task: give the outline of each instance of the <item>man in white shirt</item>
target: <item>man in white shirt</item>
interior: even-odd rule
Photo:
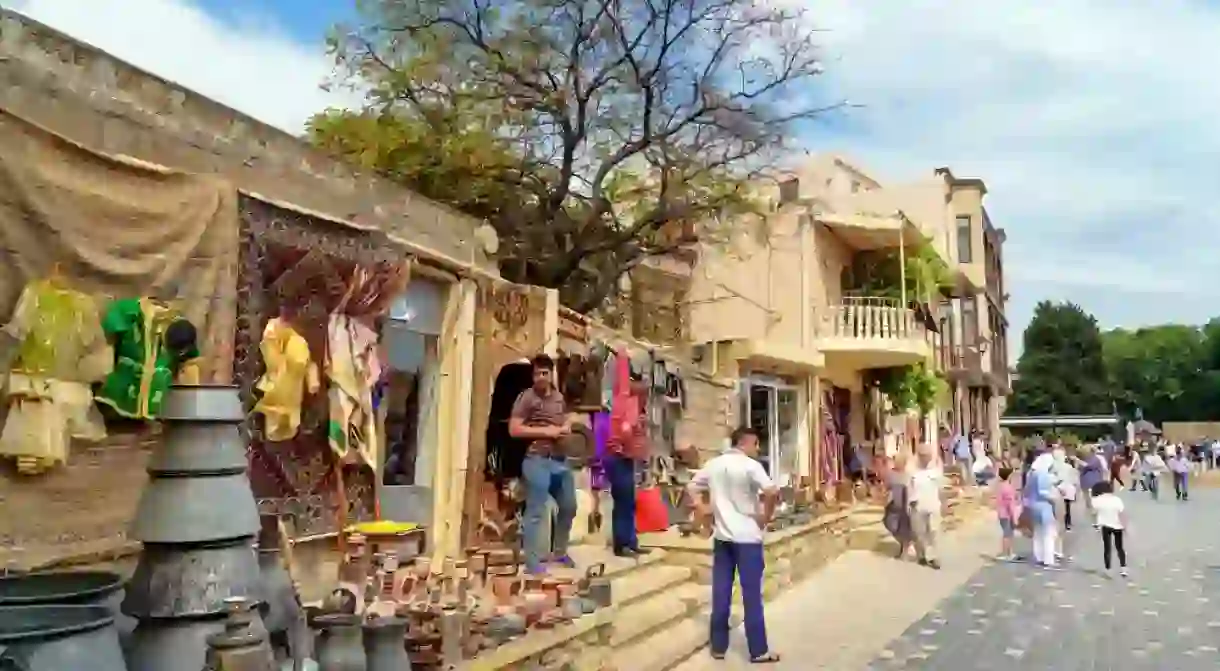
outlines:
[[[780,658],[768,648],[762,594],[764,566],[763,534],[774,513],[779,490],[757,460],[758,436],[753,429],[739,428],[733,434],[731,447],[704,465],[687,487],[699,519],[712,518],[714,543],[710,637],[710,654],[717,659],[724,659],[729,643],[730,618],[734,573],[739,577],[744,611],[744,624],[750,657],[753,663],[776,663]]]
[[[921,445],[917,453],[917,462],[918,466],[911,476],[911,489],[909,499],[910,513],[915,539],[915,546],[919,563],[936,569],[940,568],[937,550],[937,542],[941,526],[941,490],[945,480],[943,469],[936,461],[934,450],[928,445]]]

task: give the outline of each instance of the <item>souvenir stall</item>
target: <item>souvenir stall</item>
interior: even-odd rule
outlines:
[[[236,191],[213,175],[193,175],[93,151],[0,109],[0,339],[0,360],[6,372],[0,416],[0,495],[6,503],[0,534],[9,540],[4,560],[24,566],[72,554],[73,544],[108,549],[119,547],[145,475],[146,447],[157,439],[162,401],[168,385],[179,373],[196,382],[225,383],[231,379],[237,237]]]

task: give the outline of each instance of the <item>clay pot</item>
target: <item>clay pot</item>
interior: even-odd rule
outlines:
[[[541,590],[547,597],[547,604],[549,608],[555,608],[559,606],[560,596],[559,591],[560,581],[552,578],[542,579]]]
[[[547,594],[539,589],[528,589],[521,594],[521,603],[520,612],[525,617],[527,624],[532,624],[537,623],[548,609],[550,600]]]

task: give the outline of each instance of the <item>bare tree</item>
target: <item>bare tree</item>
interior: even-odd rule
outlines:
[[[617,278],[650,256],[669,253],[699,237],[715,236],[717,223],[740,221],[736,215],[755,211],[758,183],[785,144],[800,133],[802,123],[839,106],[820,100],[813,81],[822,71],[812,29],[803,12],[774,3],[737,0],[374,0],[364,4],[359,25],[338,29],[330,42],[345,81],[368,92],[365,110],[326,110],[311,121],[311,137],[319,146],[395,178],[429,196],[491,221],[501,238],[501,267],[507,279],[559,288],[565,304],[583,312],[595,309],[616,290]]]

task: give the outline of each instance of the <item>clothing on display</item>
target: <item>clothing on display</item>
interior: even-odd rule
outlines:
[[[199,356],[194,327],[175,310],[148,298],[130,298],[113,301],[108,307],[102,320],[102,330],[114,347],[114,369],[106,378],[97,394],[98,401],[109,406],[121,416],[139,419],[158,419],[163,400],[183,364]]]
[[[378,434],[372,400],[373,387],[380,380],[382,371],[377,332],[359,320],[343,314],[332,314],[328,320],[327,335],[328,356],[326,368],[329,406],[328,443],[332,451],[341,459],[363,462],[376,472],[380,470],[376,460]]]
[[[113,353],[103,335],[96,302],[92,297],[68,288],[60,280],[45,280],[29,284],[23,291],[11,320],[3,329],[13,345],[8,363],[8,414],[0,440],[0,454],[17,458],[18,471],[27,474],[38,473],[66,461],[71,438],[96,442],[105,437],[105,428],[95,407],[90,385],[105,378],[113,366]]]
[[[264,435],[268,441],[285,441],[296,436],[300,426],[302,405],[305,395],[317,393],[320,387],[319,371],[312,359],[308,343],[286,320],[275,318],[268,321],[260,345],[266,371],[255,387],[262,394],[253,411],[263,414],[265,421]]]

